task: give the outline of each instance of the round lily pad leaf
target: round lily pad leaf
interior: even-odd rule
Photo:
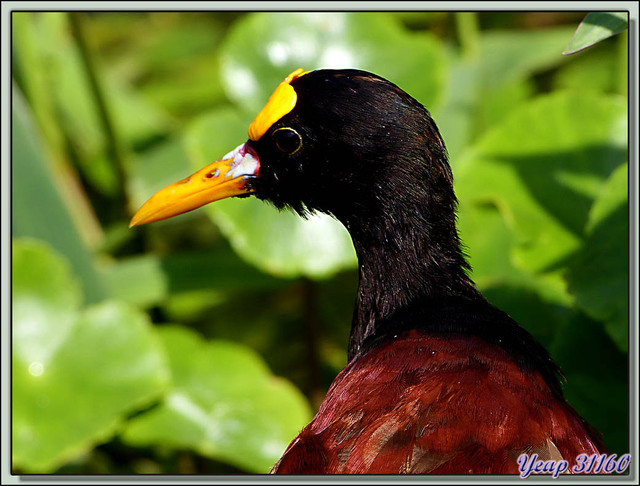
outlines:
[[[68,272],[68,263],[44,244],[15,240],[14,245],[13,273],[14,277],[13,352],[12,360],[13,382],[13,466],[29,472],[49,472],[109,438],[126,415],[158,396],[166,386],[167,373],[160,346],[145,315],[130,307],[113,302],[106,302],[84,310],[79,309],[79,289],[75,278]]]
[[[413,33],[407,31],[395,18],[375,13],[303,12],[287,13],[270,12],[248,15],[241,19],[229,33],[221,49],[222,77],[226,92],[233,101],[255,115],[262,107],[274,89],[289,73],[298,68],[307,70],[356,68],[370,71],[389,79],[431,109],[438,101],[443,91],[448,63],[441,43],[425,32]]]
[[[311,418],[310,406],[300,392],[286,380],[273,376],[259,356],[244,346],[224,341],[205,341],[192,331],[175,326],[166,326],[159,331],[170,360],[173,383],[172,390],[160,405],[130,421],[122,436],[127,443],[138,446],[163,445],[176,448],[192,448],[202,455],[230,463],[251,472],[266,473],[280,457],[289,443]]]
[[[39,240],[26,239],[14,240],[12,255],[14,270],[12,274],[13,297],[12,301],[13,333],[13,347],[14,355],[24,361],[39,363],[45,362],[54,356],[59,346],[63,343],[79,314],[82,296],[78,280],[72,275],[69,263],[55,253],[49,245]]]

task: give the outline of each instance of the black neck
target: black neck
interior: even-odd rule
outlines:
[[[359,261],[360,280],[349,345],[349,360],[369,350],[378,342],[410,329],[419,329],[435,335],[468,334],[477,336],[504,349],[512,355],[516,363],[525,371],[535,370],[540,372],[557,397],[563,396],[559,381],[560,371],[545,349],[533,339],[531,335],[507,315],[487,302],[467,275],[468,265],[462,253],[455,223],[455,207],[450,207],[448,211],[433,211],[434,205],[407,206],[405,201],[389,206],[383,218],[353,218],[345,223],[351,234]],[[456,206],[453,194],[449,205]],[[431,208],[431,212],[424,212],[424,208]]]
[[[455,207],[448,207],[443,211],[433,211],[433,206],[419,204],[414,207],[408,206],[406,200],[399,204],[392,204],[384,210],[384,218],[372,218],[362,217],[348,221],[347,226],[352,237],[359,262],[359,287],[352,327],[349,349],[349,360],[358,353],[364,340],[375,336],[379,331],[379,324],[386,318],[417,300],[428,297],[449,297],[476,298],[481,296],[466,273],[468,265],[462,253],[455,225]],[[425,207],[431,207],[432,213],[425,212]],[[451,206],[456,205],[452,192]]]

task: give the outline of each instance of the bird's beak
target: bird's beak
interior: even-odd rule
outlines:
[[[259,175],[259,159],[256,153],[248,144],[244,143],[223,157],[186,178],[170,185],[159,191],[146,201],[133,217],[129,226],[132,227],[172,217],[198,208],[208,203],[229,197],[252,194],[253,190],[248,182]]]

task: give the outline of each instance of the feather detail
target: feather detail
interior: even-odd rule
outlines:
[[[354,473],[385,474],[408,473],[461,474],[518,474],[517,457],[524,452],[536,453],[542,458],[556,459],[564,458],[573,464],[578,453],[594,454],[601,450],[598,440],[567,404],[556,397],[538,373],[522,371],[504,350],[479,338],[471,336],[436,337],[412,330],[376,347],[364,355],[352,360],[334,381],[316,417],[291,444],[273,471],[279,473]]]

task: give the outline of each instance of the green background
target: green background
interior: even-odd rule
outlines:
[[[331,218],[318,216],[306,221],[251,198],[226,200],[170,220],[129,230],[129,217],[154,191],[193,172],[247,140],[246,128],[278,83],[294,69],[353,67],[372,71],[396,83],[429,108],[448,146],[460,205],[459,228],[478,285],[488,299],[512,315],[549,349],[566,374],[565,394],[570,403],[601,432],[611,453],[629,453],[628,386],[628,283],[627,36],[623,19],[603,13],[579,26],[587,12],[383,13],[113,12],[12,13],[12,448],[14,473],[157,474],[267,473],[292,438],[312,417],[333,378],[344,365],[357,279],[355,255],[347,232]]]

